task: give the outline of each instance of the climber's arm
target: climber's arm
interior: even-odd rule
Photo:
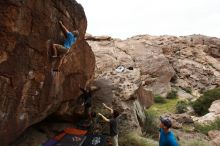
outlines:
[[[110,111],[112,115],[113,112],[113,109],[109,107],[104,103],[102,103],[104,107]]]
[[[100,113],[97,114],[102,117],[102,118],[105,122],[109,122],[111,121]]]
[[[59,23],[65,36],[66,37],[67,37],[67,33],[70,31],[63,25],[62,21],[59,21]]]

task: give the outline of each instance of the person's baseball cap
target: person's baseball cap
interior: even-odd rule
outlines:
[[[167,117],[160,117],[161,124],[162,122],[164,126],[165,125],[168,129],[169,128],[173,125],[172,124],[171,120]]]

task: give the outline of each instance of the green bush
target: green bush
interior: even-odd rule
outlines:
[[[189,87],[185,87],[187,88],[182,88],[184,91],[190,94],[192,93],[192,89]]]
[[[195,130],[199,132],[204,134],[208,134],[209,131],[214,130],[220,130],[220,118],[217,118],[214,122],[207,124],[200,124],[196,123],[195,126]]]
[[[173,90],[167,94],[167,99],[176,99],[177,97],[177,91]]]
[[[176,112],[180,114],[183,113],[185,113],[187,111],[187,107],[188,105],[187,101],[183,100],[181,100],[177,102],[176,107]]]
[[[158,136],[159,122],[159,117],[158,117],[156,112],[152,111],[148,110],[150,111],[146,110],[148,111],[145,111],[146,120],[144,126],[144,130],[147,134],[148,135],[154,137],[152,138],[156,138]]]
[[[184,140],[186,139],[182,140],[182,138],[179,145],[182,146],[210,146],[209,142],[206,140],[200,139],[196,138],[198,139],[188,139]]]
[[[159,95],[156,95],[154,98],[154,102],[157,103],[166,103],[166,99],[163,97]]]
[[[208,109],[211,105],[213,101],[220,99],[220,88],[215,88],[217,89],[214,89],[204,92],[204,94],[198,99],[194,102],[193,101],[192,106],[195,112],[200,116],[205,115],[207,112],[208,114]]]
[[[132,132],[133,133],[130,133],[120,138],[119,136],[119,145],[122,146],[158,146],[158,142],[157,142],[153,140],[148,138],[142,137],[136,133]]]

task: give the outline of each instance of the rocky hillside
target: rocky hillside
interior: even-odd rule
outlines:
[[[12,141],[29,126],[42,120],[53,112],[57,111],[61,104],[77,98],[80,93],[78,87],[79,85],[84,86],[93,76],[95,65],[95,57],[90,47],[84,39],[85,31],[86,33],[87,21],[83,8],[74,0],[36,0],[38,1],[26,0],[17,1],[11,0],[0,0],[0,7],[0,86],[0,145],[5,146]],[[46,47],[46,43],[49,39],[56,43],[62,43],[64,36],[62,35],[60,27],[58,23],[59,19],[72,31],[77,29],[80,35],[76,43],[76,46],[70,49],[69,55],[64,58],[64,61],[60,68],[61,72],[55,73],[52,71],[61,60],[57,59],[51,60]]]
[[[199,35],[195,35],[182,37],[166,36],[159,36],[139,35],[125,40],[113,39],[107,36],[97,37],[87,36],[87,41],[91,46],[96,56],[97,63],[96,64],[96,71],[97,77],[106,76],[106,73],[114,71],[118,66],[122,65],[126,69],[132,68],[133,71],[138,70],[135,74],[141,78],[139,84],[146,89],[151,91],[155,94],[159,94],[163,95],[170,91],[171,84],[174,87],[179,87],[182,89],[190,88],[195,95],[207,89],[211,89],[220,86],[220,39],[212,37],[208,37]]]
[[[155,36],[143,35],[135,36],[126,40],[113,39],[107,36],[96,37],[87,35],[85,41],[85,35],[87,23],[83,8],[74,0],[42,0],[34,1],[28,0],[24,1],[2,0],[0,3],[0,15],[2,19],[0,23],[0,125],[0,145],[5,146],[13,141],[26,129],[32,125],[41,121],[53,113],[57,113],[61,117],[64,115],[72,116],[74,107],[76,103],[76,98],[80,95],[79,86],[84,86],[92,81],[99,90],[95,92],[93,100],[93,111],[101,112],[107,115],[107,113],[102,106],[102,102],[107,104],[120,111],[120,138],[132,132],[142,134],[145,121],[145,109],[150,107],[154,103],[153,99],[154,95],[166,96],[174,87],[178,92],[180,98],[196,98],[205,90],[215,88],[220,86],[220,39],[216,38],[199,35],[195,35],[182,37],[166,36]],[[80,34],[76,44],[70,49],[70,53],[64,59],[59,72],[53,72],[59,63],[60,59],[52,59],[46,45],[49,39],[56,43],[62,43],[64,37],[61,32],[58,22],[60,19],[71,31],[77,29]],[[27,145],[41,144],[44,141],[36,139],[43,134],[36,130],[29,132],[34,134],[28,138],[29,134],[24,134],[28,141]],[[69,125],[64,124],[64,127],[54,126],[60,130]],[[21,139],[20,145],[25,145]],[[46,139],[45,132],[43,138]]]
[[[177,89],[179,98],[197,98],[202,91],[220,86],[220,39],[216,38],[197,35],[183,37],[165,36],[156,36],[142,35],[133,37],[126,40],[113,39],[113,38],[106,36],[94,37],[90,35],[86,35],[86,40],[92,48],[96,57],[96,72],[95,79],[96,85],[100,87],[102,91],[98,91],[94,97],[96,101],[107,102],[110,98],[113,107],[121,111],[122,113],[120,125],[120,136],[122,137],[131,132],[136,132],[141,133],[144,121],[145,121],[144,110],[146,108],[153,104],[153,95],[160,95],[164,96],[171,91],[171,87]],[[95,106],[100,108],[100,102]]]

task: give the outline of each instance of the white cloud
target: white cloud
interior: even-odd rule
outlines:
[[[161,35],[167,34],[170,35],[180,35],[201,34],[213,36],[220,37],[220,0],[135,0],[137,1],[129,0],[78,0],[78,2],[82,4],[86,13],[87,18],[88,22],[88,27],[87,32],[94,35],[108,35],[119,38],[125,38],[140,34]]]

